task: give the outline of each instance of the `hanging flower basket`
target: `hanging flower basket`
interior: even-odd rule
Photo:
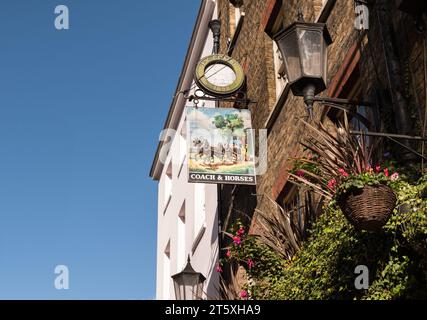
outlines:
[[[337,199],[338,204],[344,214],[351,224],[353,224],[358,229],[373,231],[377,231],[385,225],[389,219],[396,205],[396,198],[395,194],[391,188],[384,184],[379,184],[375,185],[366,185],[362,188],[352,188],[341,194]]]

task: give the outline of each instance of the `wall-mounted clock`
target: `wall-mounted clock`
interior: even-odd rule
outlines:
[[[209,95],[218,96],[229,96],[239,91],[243,86],[245,79],[244,71],[240,64],[234,59],[225,55],[216,54],[203,58],[197,65],[195,73],[195,81],[199,88]]]

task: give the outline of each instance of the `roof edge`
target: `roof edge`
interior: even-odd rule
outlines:
[[[176,105],[180,96],[180,93],[187,88],[182,88],[184,80],[188,72],[190,61],[192,59],[198,38],[199,32],[202,26],[206,13],[212,15],[214,11],[214,6],[210,9],[209,4],[215,3],[211,0],[202,0],[197,17],[193,30],[190,42],[185,58],[183,67],[181,71],[177,86],[169,110],[163,129],[171,128],[171,123],[175,110]],[[163,141],[159,141],[153,162],[152,163],[149,176],[155,180],[159,180],[161,172],[163,168],[164,164],[159,162],[159,155],[161,150],[163,146]],[[199,55],[202,53],[200,51]]]

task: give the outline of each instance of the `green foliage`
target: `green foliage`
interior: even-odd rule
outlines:
[[[351,189],[357,188],[360,189],[367,185],[377,185],[381,184],[393,186],[398,178],[398,174],[391,175],[392,178],[390,178],[390,174],[387,168],[387,175],[383,172],[376,173],[372,172],[367,172],[355,175],[351,175],[342,179],[340,184],[338,186],[335,191],[335,196],[337,197],[341,194],[345,193]]]
[[[225,117],[221,115],[218,115],[214,117],[213,124],[217,127],[215,128],[226,130],[230,130],[233,132],[238,129],[243,129],[244,127],[244,122],[242,118],[237,115],[239,114],[226,114]]]
[[[212,121],[216,128],[221,129],[225,128],[227,126],[226,119],[221,115],[217,115],[213,118],[215,119]]]
[[[414,184],[403,181],[396,181],[393,186],[398,195],[398,206],[389,222],[379,233],[355,230],[346,220],[340,210],[331,202],[310,232],[310,237],[291,261],[284,260],[279,254],[266,247],[254,237],[246,237],[239,246],[233,245],[233,256],[247,269],[250,280],[247,285],[252,299],[379,299],[383,300],[398,299],[427,298],[427,176]],[[354,283],[357,276],[354,272],[357,265],[366,265],[369,269],[369,290],[356,290]],[[249,270],[243,262],[249,256],[255,263],[255,267]]]

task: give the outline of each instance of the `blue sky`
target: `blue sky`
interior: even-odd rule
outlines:
[[[9,0],[0,2],[0,299],[151,299],[155,297],[155,275],[157,188],[148,175],[160,131],[163,125],[177,82],[199,6],[199,0],[182,1],[102,0],[43,1]],[[54,289],[54,267],[61,264],[68,265],[70,272],[70,290]],[[55,6],[66,4],[70,11],[70,30],[57,31],[54,26]]]

